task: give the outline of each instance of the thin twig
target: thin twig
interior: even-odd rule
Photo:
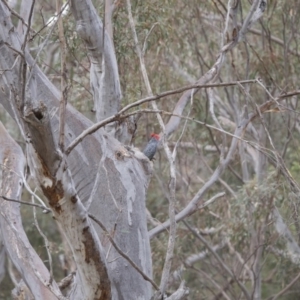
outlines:
[[[67,155],[88,135],[93,133],[103,126],[109,123],[116,121],[122,114],[130,109],[145,103],[161,99],[168,96],[181,93],[185,91],[190,90],[196,88],[203,89],[201,88],[220,87],[233,86],[235,85],[251,83],[256,83],[256,80],[246,80],[248,81],[231,82],[227,83],[213,84],[206,84],[208,85],[199,84],[191,85],[176,89],[164,92],[157,95],[153,95],[139,100],[127,105],[116,114],[101,121],[86,129],[76,138],[70,144],[66,150]],[[293,95],[300,94],[300,89],[299,91],[293,93]]]
[[[10,49],[15,52],[19,55],[21,56],[21,58],[25,60],[25,58],[24,54],[15,48],[11,46],[8,42],[3,42],[3,44],[4,44]],[[0,46],[2,42],[3,41],[0,41]]]
[[[28,36],[30,32],[32,16],[35,2],[35,0],[32,0],[32,4],[31,5],[29,14],[28,19],[28,26],[26,29],[25,35],[24,38],[23,43],[21,46],[21,51],[24,55],[22,58],[22,60],[20,66],[20,74],[22,74],[21,83],[21,103],[20,108],[23,109],[25,105],[26,84],[27,78],[27,62],[25,58],[25,51],[27,43]]]
[[[6,69],[2,69],[2,71],[0,68],[0,72],[4,72],[0,75],[4,75],[2,74],[8,71],[12,71],[13,69],[16,65],[18,61],[20,56],[17,56],[11,68]]]
[[[186,299],[186,295],[190,294],[189,293],[189,289],[185,287],[185,281],[182,281],[179,287],[172,295],[165,299],[166,300],[177,300]]]
[[[144,56],[146,51],[147,45],[147,41],[153,30],[159,23],[157,22],[155,23],[154,23],[148,32],[145,38],[143,45],[142,51],[142,55]]]
[[[224,131],[220,123],[215,114],[214,109],[214,98],[213,91],[212,89],[208,89],[207,94],[208,94],[209,106],[209,110],[211,114],[212,118],[217,126],[221,131]],[[225,148],[227,143],[226,142],[226,134],[223,133],[222,136],[222,144],[220,156],[220,159],[223,159],[225,156]]]
[[[65,139],[65,124],[66,108],[68,95],[67,74],[66,59],[66,55],[67,47],[65,38],[63,25],[62,14],[58,14],[58,28],[60,44],[61,52],[61,96],[59,110],[59,146],[62,153],[64,153]],[[62,0],[56,0],[56,6],[57,14],[59,11],[63,11]]]
[[[44,240],[45,245],[48,257],[49,263],[50,273],[49,284],[52,284],[53,278],[53,271],[52,256],[50,250],[50,245],[49,241],[46,236],[42,231],[38,223],[36,213],[36,209],[34,205],[33,207],[33,211],[34,223],[38,231]],[[35,204],[33,195],[32,198],[32,204]]]
[[[224,28],[222,36],[222,48],[224,45],[224,41],[226,41],[226,35],[228,30],[228,26],[230,19],[230,15],[231,9],[230,9],[232,5],[232,3],[231,5],[232,0],[229,0],[227,4],[227,12]]]
[[[41,198],[37,195],[36,194],[36,193],[32,191],[26,180],[24,175],[20,175],[13,170],[11,169],[9,169],[10,171],[14,173],[19,177],[21,178],[25,187],[27,191],[37,199],[42,205],[41,205],[45,210],[49,210]],[[2,167],[7,169],[7,166],[6,166],[2,164],[0,164]],[[25,203],[27,203],[26,201]]]
[[[202,275],[214,285],[217,290],[222,294],[225,299],[230,300],[232,299],[227,295],[227,294],[223,288],[223,287],[220,286],[211,276],[207,274],[203,271],[202,270],[195,267],[192,267],[191,269],[196,271]]]
[[[46,45],[49,39],[52,35],[52,33],[54,30],[55,26],[58,21],[58,18],[55,18],[53,24],[51,24],[52,20],[47,23],[47,27],[50,23],[50,29],[46,37],[43,42],[39,47],[39,49],[34,60],[31,64],[30,66],[32,70],[30,73],[30,75],[28,77],[28,83],[29,83],[34,73],[34,68],[38,59],[40,54]],[[63,6],[61,10],[57,15],[60,16],[64,11],[69,2],[69,0],[68,0],[66,4]]]
[[[209,244],[204,237],[197,232],[184,220],[183,219],[183,223],[184,223],[186,227],[188,227],[192,234],[202,242],[208,249],[216,259],[229,276],[237,283],[243,292],[246,298],[246,299],[250,300],[251,298],[245,286],[238,280],[234,274],[224,262],[218,254],[214,250]]]
[[[30,27],[20,15],[10,7],[6,1],[2,1],[3,4],[7,7],[11,14],[18,18],[26,27]]]
[[[187,117],[187,119],[185,119],[185,122],[181,133],[179,137],[174,146],[173,151],[173,156],[175,160],[177,149],[177,148],[183,136],[186,129],[187,125],[188,118],[190,118],[191,110],[192,112],[193,102],[194,91],[193,89],[191,96],[191,102],[189,111]]]
[[[154,281],[150,278],[131,260],[129,256],[124,253],[119,247],[111,236],[107,229],[106,228],[101,221],[91,214],[88,214],[89,217],[98,224],[105,233],[110,241],[111,243],[119,254],[130,263],[137,272],[147,281],[149,281],[156,290],[159,290],[159,288]]]
[[[270,297],[270,298],[267,299],[269,300],[275,300],[277,299],[285,293],[298,281],[300,277],[300,272],[292,281],[279,292],[275,295]]]
[[[188,204],[181,212],[176,215],[176,220],[178,221],[183,219],[193,213],[198,209],[199,203],[207,192],[211,187],[220,177],[223,173],[231,161],[236,149],[238,142],[237,138],[232,139],[230,147],[226,156],[226,158],[222,159],[212,175],[209,179],[199,190],[194,196],[192,200]],[[244,119],[240,125],[236,128],[235,133],[236,136],[242,136],[248,124],[256,117],[256,113],[252,113],[248,118]],[[154,238],[152,237],[169,227],[170,221],[169,219],[163,223],[155,228],[149,231],[150,238]]]
[[[3,198],[4,200],[18,203],[31,206],[33,207],[37,207],[42,209],[48,212],[51,212],[51,209],[48,208],[43,206],[44,205],[35,204],[37,203],[32,203],[20,200],[13,199],[6,197],[2,195],[0,195],[0,198]]]
[[[237,136],[233,133],[220,129],[214,126],[198,120],[185,116],[175,114],[167,111],[161,110],[145,109],[141,109],[143,110],[137,110],[127,114],[117,117],[114,119],[108,122],[105,120],[96,124],[100,124],[98,129],[105,126],[107,124],[112,122],[116,120],[122,120],[134,115],[142,113],[158,113],[164,115],[171,116],[175,116],[204,126],[210,129],[215,130],[219,132],[227,135],[233,138],[237,138],[239,140],[244,142],[250,146],[261,152],[265,154],[268,152],[275,154],[273,153],[275,152],[267,148],[261,147],[259,144],[252,141],[247,140],[242,137]],[[267,112],[269,111],[264,111]]]
[[[238,143],[238,139],[234,138],[232,140],[230,148],[225,159],[221,161],[219,165],[215,170],[213,174],[210,178],[204,185],[197,193],[190,202],[180,213],[176,215],[176,220],[178,221],[183,219],[189,215],[189,214],[194,212],[199,202],[208,190],[220,177],[231,160],[233,156]],[[239,125],[236,129],[234,135],[241,138],[244,134],[245,130],[249,123],[259,116],[258,112],[256,111],[251,113],[241,121]],[[292,177],[288,171],[283,161],[281,159],[280,166],[281,170],[289,181],[292,186],[300,190],[296,181]],[[149,233],[151,239],[157,234],[165,230],[169,227],[170,221],[168,220],[163,223],[155,228],[154,227]],[[270,100],[259,106],[260,113],[264,113],[268,111],[276,101]],[[275,99],[278,101],[284,98],[288,95],[282,95]],[[293,94],[294,93],[289,93],[289,95]]]
[[[32,0],[32,5],[31,3],[30,11],[28,19],[28,24],[27,29],[25,34],[23,43],[21,47],[21,51],[24,52],[25,48],[26,48],[27,40],[31,27],[31,22],[33,13],[34,3],[35,5],[35,0]]]

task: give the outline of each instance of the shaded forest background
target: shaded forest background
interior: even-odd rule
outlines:
[[[213,199],[210,204],[185,219],[186,223],[178,223],[175,256],[173,260],[169,291],[175,290],[182,278],[190,290],[189,299],[222,299],[226,295],[231,299],[240,299],[241,293],[214,256],[197,236],[199,232],[237,277],[247,286],[255,285],[257,275],[261,276],[262,299],[296,299],[300,292],[300,229],[299,206],[300,159],[299,155],[300,127],[297,95],[283,100],[250,123],[227,169],[206,195],[204,200]],[[200,187],[206,183],[228,150],[234,131],[246,113],[250,113],[269,100],[299,89],[300,56],[298,43],[300,35],[300,1],[273,0],[268,2],[268,7],[263,17],[249,31],[244,40],[228,53],[216,83],[225,83],[253,79],[252,83],[203,89],[194,94],[185,112],[180,129],[169,138],[169,145],[173,147],[184,130],[178,146],[177,160],[176,210],[180,211],[188,204]],[[226,41],[222,41],[228,4],[225,0],[154,0],[150,1],[131,1],[139,41],[146,46],[145,62],[154,94],[192,84],[210,69]],[[147,95],[129,23],[125,1],[118,0],[114,14],[114,44],[119,68],[124,106]],[[68,79],[70,86],[68,101],[87,117],[94,121],[93,105],[89,81],[89,59],[84,45],[76,33],[73,19],[69,12],[63,19],[68,51],[67,61]],[[168,196],[169,167],[164,152],[159,151],[154,162],[154,172],[148,192],[147,207],[149,211],[149,230],[168,218]],[[50,242],[55,278],[64,278],[71,268],[59,228],[51,216],[37,212],[38,223]],[[43,52],[39,57],[38,64],[53,83],[60,87],[60,65],[58,32],[55,27]],[[44,41],[50,30],[46,24],[55,13],[55,4],[50,1],[38,1],[35,5],[35,15],[32,27],[36,32],[29,44],[33,58],[38,45]],[[47,265],[48,258],[43,239],[34,225],[32,207],[22,206],[22,214],[24,227],[32,244]],[[151,240],[154,281],[158,282],[163,266],[168,239],[168,233],[162,233]],[[151,132],[159,133],[160,129],[154,114],[144,114],[139,121],[134,145],[142,149],[147,142]],[[0,299],[10,299],[10,292],[13,286],[11,277],[17,276],[11,264],[7,261],[7,272],[0,284]],[[0,120],[24,149],[25,143],[8,114],[0,107]],[[180,96],[174,94],[157,101],[159,109],[171,113]],[[239,11],[240,24],[251,4],[245,0]],[[93,1],[101,17],[104,13],[103,1]],[[25,192],[22,199],[30,199]]]

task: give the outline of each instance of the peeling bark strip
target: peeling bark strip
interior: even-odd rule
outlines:
[[[85,259],[86,263],[94,263],[100,276],[101,280],[99,283],[99,289],[101,292],[101,297],[98,299],[101,300],[111,299],[111,287],[110,282],[108,279],[107,269],[103,267],[103,263],[100,258],[101,256],[98,250],[95,246],[94,240],[92,235],[89,229],[89,227],[85,227],[82,231],[84,238],[83,242],[85,247],[85,252],[86,256]]]
[[[46,131],[44,126],[49,126],[50,122],[40,122],[32,119],[28,128],[31,138],[31,142],[28,146],[28,156],[36,158],[31,160],[31,166],[35,171],[35,176],[48,200],[50,206],[53,210],[55,218],[61,225],[74,255],[74,259],[77,264],[78,275],[72,287],[76,290],[76,285],[83,285],[81,297],[85,299],[111,299],[111,285],[105,260],[105,256],[98,238],[87,216],[87,212],[79,199],[76,195],[76,191],[71,178],[70,172],[64,159],[56,155],[42,159],[42,155],[39,151],[55,152],[57,147],[53,141],[51,127],[48,127],[48,139],[45,137],[41,138],[41,132]],[[46,109],[44,109],[43,117],[48,115]],[[33,134],[40,129],[38,136]],[[56,170],[52,166],[58,166]],[[45,146],[41,144],[44,140]],[[35,149],[30,146],[36,146]],[[40,120],[44,121],[45,117]],[[77,292],[76,297],[79,297]]]
[[[59,181],[53,186],[47,186],[41,185],[42,190],[44,194],[47,198],[49,202],[49,206],[54,209],[57,213],[61,213],[61,207],[59,203],[59,199],[60,200],[64,197],[64,193],[61,181]],[[73,202],[72,200],[73,198],[70,200]],[[54,181],[52,180],[51,180],[52,182]]]

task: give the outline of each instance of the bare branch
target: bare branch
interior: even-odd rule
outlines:
[[[200,269],[196,268],[192,268],[198,272],[214,285],[217,290],[219,290],[219,294],[220,292],[226,300],[231,300],[230,298],[222,287],[210,276]]]
[[[64,33],[63,22],[61,14],[58,14],[58,28],[60,44],[61,54],[61,95],[59,111],[59,146],[62,153],[64,153],[65,147],[65,138],[66,108],[68,97],[67,73],[66,61],[67,47],[65,38]],[[57,13],[63,9],[62,0],[56,0],[56,7]]]
[[[254,1],[248,14],[239,32],[233,38],[229,43],[222,47],[216,61],[210,69],[210,70],[205,73],[195,84],[206,84],[209,82],[213,82],[217,79],[228,51],[234,48],[244,37],[249,27],[252,23],[250,22],[256,22],[253,18],[254,13],[256,12],[259,4],[263,0]],[[191,91],[189,90],[184,93],[179,100],[176,105],[173,111],[173,115],[181,115],[191,95]],[[180,122],[180,118],[172,116],[166,125],[166,135],[169,136],[176,130]],[[194,92],[196,93],[199,91],[198,89]]]
[[[236,129],[229,150],[225,159],[221,160],[220,164],[215,170],[213,174],[210,178],[204,185],[197,193],[190,202],[181,212],[176,215],[176,221],[178,222],[197,210],[199,203],[208,190],[220,177],[230,162],[237,146],[239,140],[243,135],[245,130],[249,123],[262,114],[269,110],[272,105],[278,101],[285,98],[288,95],[284,95],[277,98],[276,97],[276,101],[272,100],[267,101],[258,108],[256,112],[249,114],[247,118],[244,118]],[[150,238],[152,238],[169,227],[169,220],[149,231]],[[293,185],[293,186],[297,186],[297,184],[289,174],[285,165],[282,161],[280,166],[282,170],[287,176]]]
[[[45,28],[50,27],[50,29],[46,36],[46,37],[39,47],[36,55],[34,60],[30,63],[31,69],[30,75],[28,77],[28,83],[29,83],[34,73],[34,67],[42,51],[47,44],[52,34],[56,24],[58,21],[58,16],[62,15],[64,12],[67,6],[67,4],[65,4],[54,19],[50,19],[40,31],[36,33],[36,35],[31,38],[33,39],[38,34]]]
[[[141,55],[144,56],[147,48],[147,42],[151,34],[154,29],[159,23],[157,23],[157,22],[153,24],[147,34],[144,41]]]
[[[175,216],[176,220],[176,222],[182,221],[185,217],[189,216],[199,210],[208,205],[212,203],[219,198],[224,196],[225,194],[224,192],[216,194],[215,196],[205,202],[201,205],[197,204],[193,204],[193,202],[197,203],[196,199],[200,200],[205,193],[206,191],[212,183],[216,181],[219,174],[219,166],[216,170],[209,181],[205,183],[204,187],[198,191],[196,195],[186,207],[180,212]],[[149,231],[150,240],[151,239],[168,228],[169,226],[169,220],[168,220],[154,228]],[[197,195],[200,196],[198,199]]]
[[[207,250],[202,251],[199,253],[190,255],[190,256],[186,258],[184,264],[187,266],[191,266],[197,262],[206,258],[209,253],[211,253],[210,251],[206,249]],[[221,243],[211,247],[215,251],[217,251],[225,247],[227,242],[223,241]]]
[[[51,284],[53,280],[53,271],[52,256],[50,250],[50,245],[48,240],[45,234],[44,234],[39,226],[37,219],[35,206],[33,206],[33,209],[34,223],[38,231],[42,237],[44,241],[46,250],[47,252],[49,262],[50,272],[50,276],[49,283]],[[34,198],[32,195],[32,204],[36,204],[34,202]]]
[[[250,300],[251,298],[246,288],[238,279],[235,275],[223,261],[220,257],[209,244],[203,236],[198,233],[185,221],[183,221],[186,227],[187,226],[188,227],[192,234],[196,237],[208,248],[211,253],[216,259],[229,276],[236,282],[243,292],[246,298],[246,299]]]
[[[255,83],[257,80],[248,80],[246,81],[238,82],[215,84],[204,85],[202,84],[191,85],[181,88],[170,91],[164,92],[160,94],[154,96],[150,96],[143,99],[137,101],[126,106],[113,116],[107,118],[102,121],[95,124],[85,130],[77,137],[72,141],[66,150],[67,155],[88,135],[93,133],[105,125],[112,122],[116,121],[122,114],[130,109],[140,105],[144,103],[156,100],[161,99],[168,96],[173,94],[177,94],[187,90],[191,90],[195,88],[203,88],[218,87],[235,85],[242,84],[251,83]],[[292,93],[295,95],[295,93],[300,94],[300,91],[296,91]],[[174,116],[178,116],[175,113]]]
[[[172,295],[165,299],[168,300],[180,300],[185,298],[189,293],[188,287],[187,289],[185,286],[185,281],[182,281],[177,291],[172,294]]]
[[[21,51],[24,52],[27,42],[28,36],[30,31],[32,18],[34,5],[35,5],[35,0],[32,0],[32,3],[30,8],[28,20],[28,24],[26,32],[24,36],[24,40],[22,45],[21,47]],[[25,86],[25,83],[24,84]]]
[[[32,203],[20,200],[13,199],[6,197],[2,195],[0,195],[0,198],[3,198],[4,200],[18,203],[31,206],[33,207],[37,207],[42,209],[46,211],[46,212],[50,212],[52,211],[48,208],[42,205],[36,204],[37,203]]]
[[[275,295],[268,298],[268,300],[275,300],[279,298],[279,297],[283,295],[298,281],[300,277],[300,272],[292,281],[279,292]]]
[[[4,5],[7,7],[11,14],[19,19],[22,23],[24,25],[27,27],[30,27],[25,21],[22,17],[21,15],[20,15],[14,10],[10,7],[6,1],[3,1]]]

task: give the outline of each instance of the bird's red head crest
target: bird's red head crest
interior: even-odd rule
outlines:
[[[153,133],[151,134],[151,138],[155,138],[157,140],[161,139],[159,138],[161,137],[157,134]]]

